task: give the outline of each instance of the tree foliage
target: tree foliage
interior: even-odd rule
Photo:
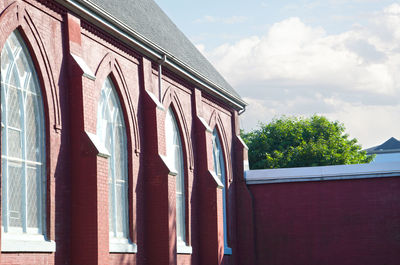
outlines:
[[[361,151],[361,146],[358,144],[356,139],[349,139],[348,134],[345,134],[345,129],[344,125],[336,121],[332,122],[323,116],[315,115],[309,118],[288,117],[286,116],[274,119],[270,124],[261,124],[259,129],[246,133],[242,132],[242,137],[249,148],[249,161],[251,169],[281,168],[296,167],[334,165],[346,164],[369,163],[373,158],[373,156],[367,155],[365,151]]]

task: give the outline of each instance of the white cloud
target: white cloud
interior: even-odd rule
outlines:
[[[223,17],[219,17],[207,15],[203,17],[195,20],[194,22],[197,23],[215,23],[230,24],[234,24],[243,23],[247,21],[247,17],[243,16],[239,16]]]
[[[400,115],[400,104],[387,106],[373,105],[360,105],[350,104],[346,102],[342,102],[338,105],[342,107],[337,111],[333,113],[324,113],[328,118],[343,122],[350,133],[352,137],[356,137],[365,148],[371,147],[382,143],[387,140],[392,136],[400,140],[400,123],[398,122]]]
[[[275,116],[284,114],[301,115],[323,114],[333,119],[343,121],[351,136],[358,138],[365,147],[381,143],[391,136],[400,138],[400,125],[399,121],[400,111],[400,4],[392,4],[383,10],[372,15],[368,25],[358,25],[348,31],[333,35],[327,34],[323,28],[309,26],[296,17],[286,19],[272,25],[265,35],[248,37],[234,43],[227,43],[208,52],[203,45],[200,50],[212,61],[217,68],[250,104],[242,119],[243,127],[247,130],[255,127],[258,121],[268,122]]]

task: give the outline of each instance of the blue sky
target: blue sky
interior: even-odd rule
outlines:
[[[201,1],[187,0],[155,0],[158,4],[168,15],[181,30],[194,42],[203,42],[207,44],[208,48],[213,48],[227,41],[233,41],[246,37],[265,32],[271,25],[275,23],[291,17],[298,17],[307,24],[314,26],[321,26],[330,34],[343,32],[351,29],[354,25],[367,23],[367,19],[374,13],[393,3],[393,1],[379,0],[336,0],[314,1],[301,0],[293,1],[244,0],[220,0],[216,1],[206,0]]]
[[[333,120],[338,120],[344,123],[351,137],[356,137],[365,148],[380,144],[392,136],[400,140],[400,74],[400,2],[381,0],[272,1],[262,0],[232,1],[222,0],[217,1],[169,0],[155,0],[177,25],[235,88],[250,105],[241,118],[242,128],[249,130],[257,126],[258,121],[267,122],[281,115],[303,115],[322,114]]]

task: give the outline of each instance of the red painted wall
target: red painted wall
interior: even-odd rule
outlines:
[[[56,253],[0,253],[1,264],[72,264],[76,265],[107,264],[253,264],[249,256],[252,239],[237,224],[241,216],[238,212],[244,204],[237,205],[238,194],[246,194],[242,165],[245,152],[243,144],[238,140],[239,120],[237,111],[223,102],[202,91],[189,81],[182,79],[167,69],[163,69],[162,94],[158,95],[158,65],[131,48],[52,1],[42,0],[1,0],[0,5],[0,50],[11,31],[18,29],[23,35],[31,53],[40,79],[45,109],[48,168],[47,218],[48,238],[56,242]],[[85,132],[96,133],[97,104],[101,88],[107,76],[111,76],[117,91],[124,112],[128,142],[128,158],[130,238],[139,247],[136,254],[108,253],[108,199],[107,177],[108,165],[105,158],[97,156],[96,148],[87,136]],[[172,105],[179,124],[183,144],[186,184],[186,212],[187,240],[193,248],[193,254],[176,254],[175,223],[175,179],[161,158],[165,153],[164,121],[166,112],[157,107],[149,93],[155,94],[165,109]],[[217,128],[220,134],[226,163],[228,200],[228,236],[233,255],[228,256],[223,254],[223,233],[221,190],[217,188],[208,170],[213,170],[211,143],[211,134],[198,117],[203,118],[211,129]],[[70,53],[82,58],[94,74],[95,81],[85,75]]]
[[[253,197],[257,264],[292,265],[298,264],[317,265],[323,264],[328,265],[374,265],[378,264],[393,265],[400,264],[400,177],[391,178],[377,178],[350,180],[265,184],[252,185],[248,186]]]

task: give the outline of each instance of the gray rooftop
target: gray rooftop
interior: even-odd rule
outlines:
[[[374,147],[369,148],[365,150],[368,154],[380,153],[395,152],[400,152],[400,141],[393,137],[392,137],[386,141],[382,144]]]
[[[227,92],[236,99],[242,99],[232,87],[219,73],[211,64],[198,50],[191,42],[177,27],[153,0],[79,0],[79,2],[87,2],[92,3],[101,8],[115,19],[121,22],[137,33],[168,52],[171,57],[179,60],[201,74],[207,79]]]

